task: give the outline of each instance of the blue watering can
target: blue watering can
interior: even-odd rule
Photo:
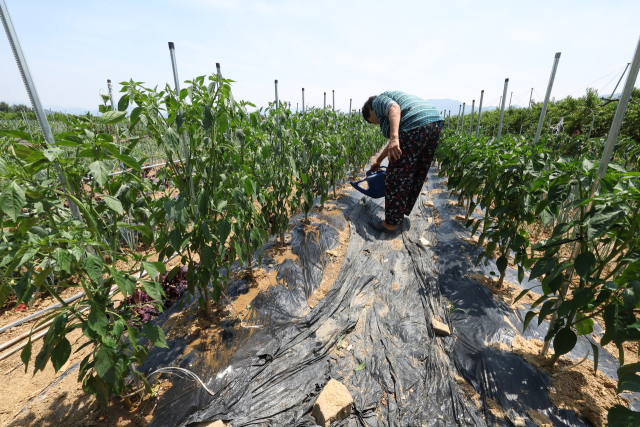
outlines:
[[[365,195],[375,199],[385,197],[385,172],[386,166],[381,166],[378,170],[374,171],[370,170],[366,172],[366,177],[358,182],[349,182],[354,188]],[[358,185],[364,181],[367,181],[368,189],[364,189]]]

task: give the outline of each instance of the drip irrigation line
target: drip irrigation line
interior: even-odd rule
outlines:
[[[51,310],[62,306],[62,304],[58,302],[26,317],[0,328],[0,334],[12,328],[35,319],[41,316],[47,312]],[[80,298],[85,295],[85,292],[82,292],[64,300],[67,304]]]
[[[183,368],[177,367],[164,367],[152,372],[146,376],[148,380],[152,375],[160,373],[174,374],[181,373],[186,374],[186,375],[200,384],[204,390],[212,396],[216,396],[216,393],[209,389],[199,377],[193,372]],[[140,392],[143,389],[139,389],[129,394],[121,397],[125,398],[130,397]],[[172,372],[177,371],[179,372]]]

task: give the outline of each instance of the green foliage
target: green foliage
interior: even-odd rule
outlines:
[[[163,261],[175,254],[187,268],[186,279],[190,296],[198,299],[206,310],[221,297],[234,260],[250,269],[260,246],[273,234],[284,234],[291,216],[301,208],[308,214],[317,196],[323,204],[333,186],[362,168],[383,142],[374,126],[366,126],[362,119],[315,108],[304,114],[291,113],[288,103],[248,112],[253,104],[233,99],[231,81],[214,75],[194,78],[178,96],[168,85],[164,90],[151,89],[136,81],[125,82],[115,112],[104,95],[99,116],[48,116],[55,136],[55,145],[46,144],[31,117],[0,125],[0,189],[0,304],[14,293],[19,303],[31,304],[38,294],[45,291],[61,302],[60,292],[70,287],[86,293],[86,298],[63,304],[35,325],[54,320],[33,362],[31,340],[20,355],[26,367],[36,373],[50,362],[57,371],[66,363],[75,345],[67,334],[80,328],[92,352],[80,363],[79,378],[85,391],[94,394],[105,407],[111,395],[130,394],[132,386],[124,381],[146,359],[149,343],[159,347],[168,347],[161,327],[141,321],[133,306],[113,302],[123,297],[134,301],[143,291],[153,300],[149,303],[162,313],[165,295],[159,280],[164,273],[173,278],[181,268],[166,271],[165,263],[150,261],[148,251],[137,251],[137,237]],[[143,169],[144,164],[165,160],[151,179]]]
[[[480,243],[486,243],[486,248],[476,262],[486,262],[496,255],[501,285],[509,256],[513,256],[520,282],[530,268],[529,279],[538,278],[542,283],[542,295],[525,315],[524,329],[537,314],[539,323],[553,315],[555,320],[546,339],[554,341],[555,359],[575,348],[578,336],[587,336],[593,332],[594,318],[601,316],[604,320],[605,333],[600,345],[612,342],[618,347],[620,364],[624,365],[623,343],[640,339],[640,324],[635,313],[640,309],[640,233],[637,223],[640,199],[637,153],[637,110],[628,110],[627,137],[621,138],[616,145],[610,166],[601,180],[599,189],[592,197],[591,192],[604,145],[580,135],[581,117],[586,120],[590,111],[614,108],[613,104],[600,104],[595,93],[589,92],[586,98],[579,100],[567,99],[555,104],[548,116],[559,111],[565,118],[565,128],[573,137],[563,133],[543,137],[535,147],[530,137],[505,135],[499,140],[483,136],[477,138],[448,131],[440,145],[437,157],[441,163],[441,176],[447,176],[449,189],[460,192],[460,201],[469,200],[469,217],[476,205],[485,212],[485,217],[469,222],[474,231],[481,229]],[[620,367],[620,389],[633,390],[637,382],[636,371],[629,371],[627,366]],[[618,417],[636,417],[636,413],[623,408],[611,408],[609,425],[621,425]],[[508,112],[507,116],[537,123],[536,104],[532,112],[517,110]],[[550,237],[533,245],[530,240],[533,226],[545,228]],[[490,126],[493,113],[482,114],[482,124]],[[597,347],[593,347],[597,370]]]

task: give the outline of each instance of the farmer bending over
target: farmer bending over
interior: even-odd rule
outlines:
[[[433,105],[415,96],[398,91],[389,91],[377,96],[371,96],[364,105],[362,111],[364,117],[369,123],[378,124],[384,137],[388,138],[389,142],[380,155],[372,165],[371,170],[377,170],[384,159],[389,155],[389,162],[385,175],[385,221],[375,221],[371,224],[375,229],[391,234],[395,233],[397,225],[401,223],[405,215],[410,214],[423,186],[437,147],[444,122],[443,118]]]

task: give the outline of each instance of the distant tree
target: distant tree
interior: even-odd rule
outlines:
[[[10,107],[10,111],[13,112],[17,113],[22,112],[31,112],[32,110],[30,107],[24,104],[15,104]]]
[[[0,102],[0,112],[10,112],[10,106],[5,102]]]

